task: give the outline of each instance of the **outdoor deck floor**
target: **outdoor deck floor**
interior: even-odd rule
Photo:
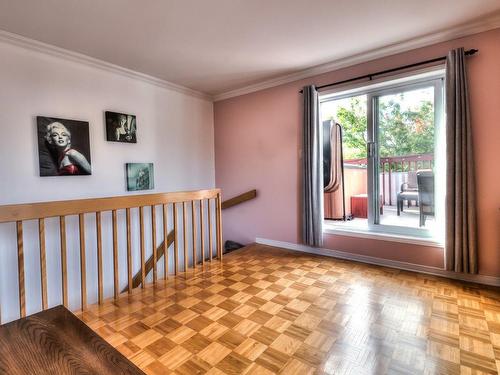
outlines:
[[[400,216],[397,215],[397,207],[395,206],[384,205],[383,210],[383,214],[380,216],[381,224],[414,228],[419,228],[419,208],[415,206],[408,207],[405,205],[404,209],[400,214]],[[347,227],[358,228],[368,228],[368,220],[365,218],[354,218],[345,222],[334,220],[336,221],[329,221],[330,224]],[[422,228],[429,229],[433,229],[436,222],[435,217],[427,216],[425,224]]]

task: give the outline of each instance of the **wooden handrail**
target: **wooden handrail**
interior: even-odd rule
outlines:
[[[120,291],[119,247],[123,247],[122,255],[126,248],[127,263],[127,288],[130,294],[133,287],[140,285],[145,286],[147,274],[153,269],[153,285],[159,279],[155,260],[165,256],[165,269],[163,275],[165,279],[169,276],[168,248],[174,242],[174,269],[176,274],[197,266],[198,262],[196,254],[199,249],[205,257],[204,238],[197,238],[197,227],[204,233],[204,220],[208,220],[208,230],[215,235],[209,240],[211,246],[215,238],[215,255],[210,247],[209,256],[222,260],[222,241],[221,192],[219,188],[205,190],[137,195],[90,199],[85,199],[0,206],[0,223],[14,223],[17,236],[17,278],[19,317],[26,316],[26,282],[25,273],[31,271],[25,269],[25,253],[26,243],[36,239],[23,235],[23,221],[38,220],[37,239],[39,243],[40,271],[41,310],[47,309],[47,271],[46,232],[45,219],[55,217],[59,219],[59,230],[55,233],[59,237],[60,245],[61,278],[60,285],[63,305],[68,306],[68,282],[70,270],[68,266],[68,252],[79,254],[80,306],[83,311],[88,302],[87,258],[92,256],[87,235],[86,215],[95,215],[95,249],[97,261],[97,300],[100,304],[105,300],[103,283],[105,270],[110,269],[103,265],[103,242],[104,232],[102,216],[104,212],[111,212],[112,222],[109,230],[112,234],[113,286],[113,298],[118,298]],[[71,248],[66,236],[67,229],[66,216],[78,216],[77,232],[79,240],[75,248]],[[125,224],[126,230],[126,243],[118,244],[119,225],[117,215],[118,211],[126,211]],[[140,271],[133,277],[132,251],[140,251]],[[163,215],[162,244],[157,247],[157,230],[156,221],[158,217]],[[139,226],[133,226],[131,220],[131,209],[138,208]],[[173,230],[167,234],[169,208],[172,208]],[[146,226],[151,223],[151,243],[146,242]],[[183,267],[179,269],[179,252],[184,254]],[[141,239],[138,249],[133,245],[132,237]],[[183,240],[179,238],[178,225],[182,225]],[[188,259],[188,249],[192,245],[193,259]],[[145,262],[145,254],[152,250],[152,257]],[[191,206],[191,220],[188,220],[187,207]],[[206,217],[204,209],[206,203],[208,208],[208,214],[213,216]],[[192,232],[192,239],[188,241],[187,232]],[[139,231],[133,237],[132,229]],[[0,323],[2,310],[0,305]],[[199,206],[199,216],[196,214]],[[198,247],[200,241],[202,248]],[[151,210],[145,211],[145,207]]]
[[[222,201],[221,208],[223,210],[229,208],[249,200],[256,198],[257,194],[256,188],[252,190],[247,192],[239,195],[223,202]],[[152,254],[148,260],[147,259],[145,270],[146,276],[150,273],[153,268],[154,263],[153,260],[154,256]],[[137,288],[141,283],[141,274],[137,273],[133,278],[132,283],[132,288]],[[164,253],[164,241],[157,248],[156,254],[157,253],[156,261],[157,263]],[[174,241],[175,235],[173,230],[168,234],[167,249]],[[202,241],[202,249],[204,249],[204,238],[203,231],[201,235]],[[123,292],[128,289],[128,286],[121,291]],[[206,259],[202,259],[203,265]],[[201,256],[204,258],[204,255]]]
[[[220,193],[220,189],[211,189],[207,190],[175,192],[123,196],[89,199],[82,199],[46,202],[10,205],[0,206],[0,223],[28,220],[61,216],[76,215],[86,213],[92,213],[106,211],[155,205],[166,203],[174,203],[205,199],[215,199]]]
[[[258,192],[254,189],[222,202],[222,209],[226,209],[234,206],[249,200],[256,198]]]

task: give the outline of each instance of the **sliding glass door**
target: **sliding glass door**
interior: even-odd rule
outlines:
[[[373,229],[409,235],[435,236],[444,200],[441,177],[436,175],[436,171],[441,170],[444,146],[441,129],[442,119],[442,79],[434,80],[396,86],[373,92],[368,95],[369,108],[368,113],[368,174],[369,208],[368,222]]]
[[[389,233],[406,236],[415,236],[439,238],[444,226],[444,160],[445,146],[443,130],[443,92],[442,75],[435,74],[431,76],[417,77],[383,85],[368,87],[327,97],[321,104],[323,126],[328,126],[328,122],[338,124],[342,129],[342,185],[336,190],[325,188],[325,220],[332,220],[329,224],[340,227]]]

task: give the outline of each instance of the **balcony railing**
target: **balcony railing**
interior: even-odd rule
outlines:
[[[432,169],[434,164],[434,155],[430,153],[422,154],[385,157],[380,157],[380,162],[379,171],[381,179],[383,202],[392,205],[394,192],[397,194],[400,187],[393,183],[392,174],[396,172],[410,172],[425,169]],[[367,166],[367,158],[354,159],[344,160],[344,165],[348,165]],[[386,190],[386,183],[388,186],[388,193]]]

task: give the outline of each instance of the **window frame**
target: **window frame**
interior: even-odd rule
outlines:
[[[435,145],[439,143],[438,137],[442,141],[444,133],[443,127],[444,123],[444,66],[439,66],[406,73],[396,77],[387,77],[369,84],[351,88],[320,93],[319,103],[321,112],[321,104],[329,101],[363,95],[367,96],[367,147],[374,142],[376,149],[378,145],[378,99],[383,96],[430,87],[434,88]],[[370,237],[401,242],[420,243],[441,246],[444,242],[444,204],[445,198],[444,181],[434,182],[440,188],[434,190],[441,193],[442,201],[438,210],[437,206],[435,215],[438,231],[433,231],[426,228],[408,227],[380,224],[380,215],[377,209],[379,192],[378,180],[379,166],[379,155],[377,149],[372,156],[367,151],[367,177],[368,215],[366,227],[352,226],[344,224],[339,225],[331,222],[325,223],[324,232],[351,235],[360,234],[360,237]],[[438,150],[435,146],[434,169],[444,166],[444,158],[445,150]]]

